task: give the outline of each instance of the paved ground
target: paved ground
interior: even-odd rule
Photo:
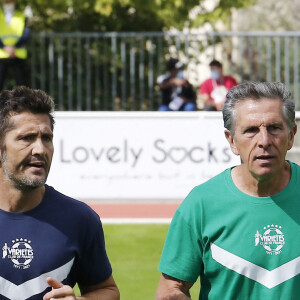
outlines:
[[[103,223],[169,223],[175,212],[180,203],[178,201],[174,203],[111,203],[113,204],[105,203],[88,203],[99,215]]]

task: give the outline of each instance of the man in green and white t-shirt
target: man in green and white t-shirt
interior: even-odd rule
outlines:
[[[282,83],[260,83],[248,82],[237,86],[228,92],[223,111],[223,115],[226,137],[234,154],[240,155],[241,164],[225,171],[203,184],[193,189],[178,209],[172,221],[167,237],[159,267],[162,274],[157,293],[157,299],[189,299],[189,290],[200,275],[201,289],[199,299],[298,299],[300,290],[300,166],[285,160],[287,150],[291,149],[297,129],[295,122],[295,107],[290,98],[290,93]]]

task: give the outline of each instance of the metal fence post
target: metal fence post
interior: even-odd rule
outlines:
[[[112,55],[112,104],[113,110],[116,110],[117,91],[117,36],[115,35],[113,35],[111,39]]]
[[[212,57],[222,61],[225,66],[229,66],[234,75],[238,71],[242,79],[253,80],[283,81],[292,90],[297,108],[299,108],[299,40],[300,32],[224,32],[220,33],[212,32],[201,33],[183,32],[110,32],[106,33],[37,33],[33,35],[29,48],[29,55],[31,70],[30,78],[32,87],[44,89],[54,98],[59,110],[154,110],[161,104],[161,93],[156,92],[155,87],[156,78],[163,73],[165,61],[171,56],[175,56],[182,60],[187,66],[187,79],[193,79],[194,89],[198,88],[204,78],[202,71],[206,69],[209,62]],[[203,63],[204,68],[199,68]]]

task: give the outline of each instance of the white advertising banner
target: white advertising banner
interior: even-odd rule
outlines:
[[[239,157],[233,155],[225,138],[221,113],[205,112],[109,112],[57,112],[55,116],[54,143],[55,150],[51,169],[47,183],[53,186],[63,193],[78,199],[99,199],[103,200],[116,199],[122,200],[151,199],[183,199],[193,187],[207,180],[227,168],[239,163]]]

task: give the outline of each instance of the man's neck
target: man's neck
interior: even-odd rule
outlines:
[[[10,212],[25,212],[30,210],[34,208],[41,203],[44,196],[45,191],[45,187],[36,188],[26,191],[21,191],[13,187],[8,188],[6,184],[3,185],[7,188],[0,187],[0,209]]]
[[[287,186],[289,182],[291,177],[291,173],[290,164],[287,162],[285,162],[279,177],[277,173],[276,176],[262,177],[256,177],[251,174],[246,168],[243,164],[235,168],[233,168],[231,173],[232,179],[237,188],[246,194],[257,197],[265,197],[274,195],[280,192]]]

